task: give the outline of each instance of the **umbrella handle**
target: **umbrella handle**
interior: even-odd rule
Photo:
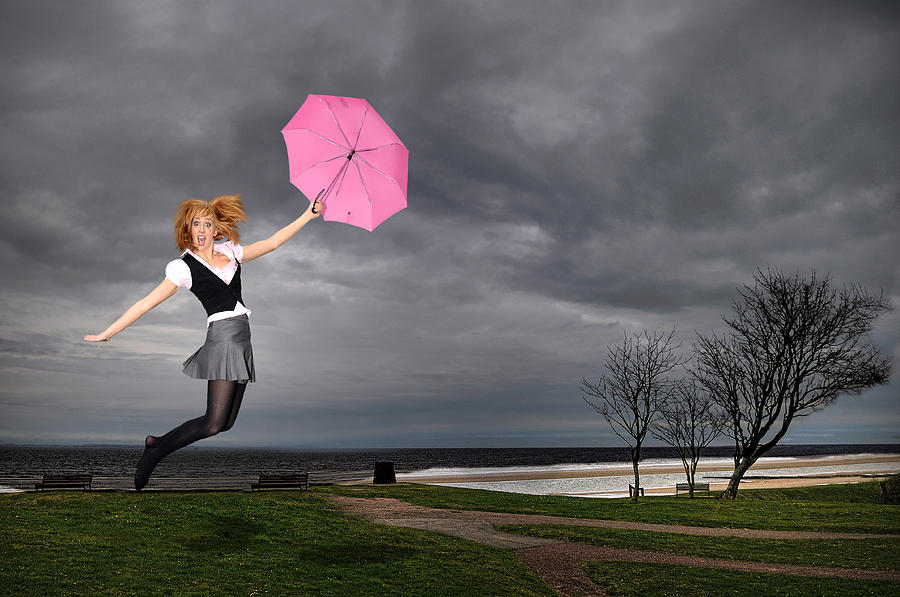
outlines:
[[[313,214],[318,214],[319,212],[315,210],[315,204],[319,199],[322,195],[326,189],[322,189],[317,195],[313,202],[312,211]],[[323,205],[324,207],[324,201],[322,201]]]

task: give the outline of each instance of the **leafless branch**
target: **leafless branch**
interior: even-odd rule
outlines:
[[[680,380],[674,383],[674,391],[666,402],[660,406],[657,417],[650,428],[650,434],[675,449],[683,465],[692,497],[696,470],[702,450],[711,444],[713,440],[721,434],[727,422],[725,413],[712,399],[709,393],[694,380]]]
[[[741,476],[760,456],[779,442],[793,420],[824,408],[842,394],[857,394],[874,385],[885,383],[890,375],[890,363],[874,346],[869,335],[878,316],[891,308],[882,296],[869,295],[859,284],[836,290],[828,276],[820,280],[813,271],[809,278],[785,274],[775,269],[755,272],[753,285],[742,288],[729,316],[722,316],[728,329],[722,337],[698,335],[694,348],[697,361],[692,376],[727,414],[727,431],[736,442],[735,473],[725,497],[734,497]]]
[[[612,429],[630,448],[635,474],[635,487],[639,487],[638,463],[642,444],[648,432],[650,423],[660,407],[674,390],[667,374],[685,362],[678,350],[681,345],[674,343],[675,331],[674,327],[671,332],[650,334],[646,330],[631,336],[626,333],[621,344],[607,347],[606,372],[596,383],[583,379],[581,385],[584,400],[603,416]]]

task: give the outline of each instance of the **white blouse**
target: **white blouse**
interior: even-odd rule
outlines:
[[[189,249],[185,250],[182,255],[189,253],[214,274],[227,284],[231,282],[237,269],[237,262],[243,258],[243,246],[230,241],[214,244],[214,250],[229,257],[230,261],[224,268],[215,267],[209,264],[201,257]],[[192,279],[189,266],[182,259],[178,258],[169,262],[165,270],[165,277],[181,288],[190,289],[192,285]],[[241,302],[237,301],[234,310],[218,312],[209,316],[207,320],[209,322],[244,314],[250,315],[251,311],[244,306]]]

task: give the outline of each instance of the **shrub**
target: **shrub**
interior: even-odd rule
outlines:
[[[897,474],[880,483],[880,500],[882,504],[900,504],[900,474]]]

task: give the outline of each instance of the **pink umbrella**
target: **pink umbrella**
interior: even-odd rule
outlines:
[[[408,149],[365,99],[311,94],[282,130],[288,153],[290,181],[308,197],[315,197],[324,204],[323,219],[330,221],[339,221],[371,231],[386,219],[407,206]]]

